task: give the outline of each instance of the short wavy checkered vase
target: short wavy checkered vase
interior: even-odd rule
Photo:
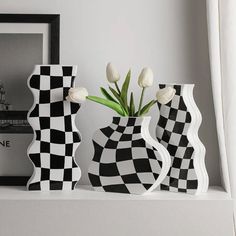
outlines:
[[[150,117],[114,117],[112,124],[95,132],[93,139],[94,150],[95,150],[93,159],[89,169],[89,178],[91,183],[95,190],[100,191],[136,194],[142,194],[150,192],[158,186],[166,176],[167,173],[170,167],[170,158],[169,154],[162,144],[151,138],[149,131],[149,127]]]
[[[28,155],[34,166],[34,172],[27,185],[28,190],[42,190],[46,191],[51,190],[73,190],[81,175],[80,169],[74,159],[75,151],[80,143],[81,140],[80,135],[75,125],[74,119],[80,106],[80,104],[68,102],[65,98],[68,94],[68,90],[72,87],[74,87],[74,81],[76,74],[77,66],[47,65],[39,65],[35,67],[32,75],[28,78],[28,85],[34,96],[34,104],[28,114],[28,120],[34,131],[34,139],[28,149]]]
[[[169,87],[170,86],[176,89],[176,93],[173,99],[165,105],[158,103],[159,111],[160,109],[159,116],[160,115],[156,130],[156,134],[158,141],[166,147],[171,157],[171,167],[166,177],[160,186],[160,189],[174,192],[195,193],[203,193],[207,191],[208,187],[208,176],[206,171],[204,159],[205,157],[205,148],[198,136],[198,132],[202,119],[201,114],[193,98],[193,92],[194,84],[188,84],[177,85],[169,84],[160,84],[159,88]]]

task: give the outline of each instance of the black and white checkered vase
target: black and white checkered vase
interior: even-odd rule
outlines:
[[[80,143],[81,139],[74,123],[75,116],[80,106],[79,104],[69,102],[64,99],[68,93],[69,88],[73,87],[75,78],[77,71],[77,66],[71,66],[51,65],[43,66],[36,66],[32,74],[28,80],[28,85],[34,96],[34,104],[28,114],[28,120],[34,131],[34,139],[28,149],[28,155],[34,166],[34,171],[32,176],[28,182],[27,186],[29,190],[69,190],[74,189],[75,185],[80,178],[81,174],[80,169],[75,162],[73,157],[77,148]]]
[[[114,117],[112,124],[95,132],[93,139],[94,150],[95,150],[93,159],[89,169],[89,179],[95,190],[100,191],[125,193],[142,194],[150,192],[162,182],[166,175],[170,167],[170,156],[166,149],[159,143],[156,140],[152,139],[149,133],[149,125],[150,117],[140,118],[142,117]]]
[[[208,187],[208,176],[206,171],[204,159],[205,157],[205,148],[198,137],[198,132],[202,119],[200,112],[195,103],[193,96],[193,91],[194,85],[190,84],[176,85],[160,84],[159,88],[170,86],[176,89],[176,93],[172,101],[165,105],[158,103],[158,106],[160,111],[160,115],[156,130],[157,140],[166,147],[170,154],[171,158],[171,167],[166,177],[160,186],[160,190],[166,190],[174,192],[195,193],[202,193],[207,191]]]

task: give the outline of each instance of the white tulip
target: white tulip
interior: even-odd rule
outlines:
[[[176,90],[174,88],[170,87],[166,87],[164,88],[159,90],[156,95],[157,101],[161,104],[166,104],[170,102],[173,98],[176,92]]]
[[[74,88],[70,88],[68,94],[68,96],[66,98],[67,101],[77,103],[81,103],[85,101],[87,96],[88,96],[88,92],[86,88],[81,87],[78,87]]]
[[[153,85],[153,73],[151,69],[149,68],[143,68],[140,74],[138,79],[138,83],[141,88],[144,88],[149,87]]]
[[[107,78],[110,83],[114,83],[118,81],[120,78],[120,76],[118,72],[114,66],[113,67],[112,63],[108,63],[106,68],[106,72]]]

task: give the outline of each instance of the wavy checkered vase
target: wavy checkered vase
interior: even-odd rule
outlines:
[[[79,104],[69,102],[64,99],[68,93],[69,88],[73,87],[77,69],[77,66],[45,65],[40,65],[35,67],[34,71],[28,80],[28,85],[34,96],[34,103],[28,114],[28,120],[34,131],[34,138],[28,149],[28,155],[34,166],[34,172],[27,185],[28,190],[70,190],[74,189],[75,185],[80,178],[81,172],[74,159],[75,151],[80,143],[81,139],[74,122],[75,116],[80,106]]]
[[[158,186],[162,182],[170,168],[170,156],[165,147],[150,137],[149,128],[150,117],[114,117],[112,123],[106,127],[96,131],[93,138],[94,152],[94,156],[91,164],[89,168],[89,178],[91,183],[95,190],[99,191],[114,192],[133,194],[142,194],[150,192]]]
[[[180,192],[196,194],[206,192],[208,188],[208,176],[206,171],[204,159],[205,159],[205,148],[198,136],[198,132],[202,119],[201,114],[193,98],[193,92],[194,84],[173,85],[165,84],[160,84],[159,88],[170,86],[176,89],[176,93],[172,101],[165,105],[158,103],[160,117],[156,129],[156,134],[158,141],[169,151],[171,158],[171,167],[166,177],[159,187],[160,189],[175,192]]]

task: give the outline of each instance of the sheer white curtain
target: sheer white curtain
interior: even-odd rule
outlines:
[[[207,0],[208,35],[209,39],[209,51],[211,67],[211,75],[215,110],[219,144],[220,148],[223,184],[226,190],[231,194],[234,199],[236,199],[236,0]],[[236,206],[235,208],[235,214],[236,212]]]

